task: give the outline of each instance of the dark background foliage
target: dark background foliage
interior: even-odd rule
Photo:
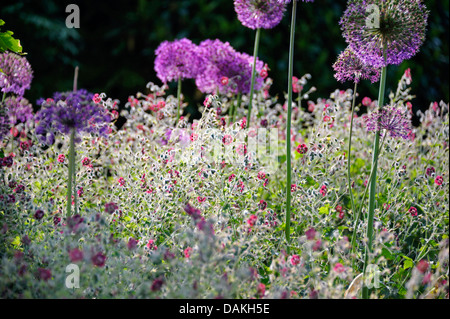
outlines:
[[[72,90],[74,65],[80,66],[78,87],[87,89],[92,92],[104,92],[110,97],[119,99],[123,107],[129,95],[133,95],[138,91],[145,92],[145,84],[150,81],[161,84],[154,71],[154,52],[161,41],[187,37],[197,44],[206,38],[228,41],[236,50],[252,54],[255,31],[241,25],[236,16],[232,0],[190,0],[150,1],[143,0],[121,1],[2,0],[0,16],[6,23],[3,29],[14,31],[14,36],[20,40],[34,71],[32,87],[25,95],[33,104],[39,97],[49,97],[56,91]],[[294,75],[299,77],[306,73],[312,74],[310,85],[316,86],[317,90],[310,98],[326,97],[337,88],[341,89],[352,88],[352,83],[339,83],[334,79],[332,66],[338,54],[346,47],[338,22],[345,9],[346,0],[316,0],[315,3],[299,3],[297,19]],[[413,78],[412,93],[417,96],[413,103],[414,109],[426,109],[432,101],[449,101],[448,44],[449,12],[449,1],[437,0],[425,0],[430,13],[426,41],[417,55],[398,66],[389,66],[387,90],[395,90],[398,82],[405,69],[411,68]],[[270,93],[281,96],[287,89],[287,68],[289,39],[290,5],[281,23],[272,30],[262,30],[259,57],[270,66],[269,76],[275,80]],[[196,88],[193,80],[187,80],[183,85],[183,92],[190,105],[189,111],[194,112],[197,104],[202,102],[204,97]],[[80,29],[68,29],[65,25],[66,16],[65,7],[72,2],[80,7],[81,25]],[[364,81],[360,86],[360,100],[364,95],[376,100],[379,84],[371,85],[369,81]],[[173,82],[169,92],[175,94],[175,86]]]

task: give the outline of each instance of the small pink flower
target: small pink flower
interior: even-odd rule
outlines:
[[[440,186],[441,185],[443,184],[443,176],[440,176],[440,175],[436,177],[435,180],[435,184]]]
[[[322,196],[326,196],[327,192],[327,188],[326,185],[322,185],[319,191],[322,195]]]
[[[154,241],[153,239],[150,239],[147,244],[146,247],[150,250],[157,250],[157,246]]]
[[[89,158],[85,157],[84,157],[82,161],[82,165],[85,166],[89,166],[91,162]]]
[[[198,196],[197,199],[199,203],[202,203],[206,201],[206,197],[204,197]]]
[[[259,298],[260,298],[264,297],[265,293],[265,288],[266,288],[264,284],[262,283],[260,283],[257,288],[257,290]]]
[[[410,207],[408,211],[411,215],[412,216],[414,217],[418,215],[418,213],[417,208],[413,207]]]
[[[372,103],[372,100],[368,97],[364,97],[362,101],[362,104],[367,107],[371,105],[370,104]]]
[[[225,134],[222,140],[223,144],[228,145],[231,143],[232,143],[233,139],[234,138],[230,135],[226,134],[226,136]]]
[[[337,273],[341,273],[345,271],[345,267],[340,263],[338,263],[334,266],[333,270]]]
[[[94,103],[98,103],[97,104],[101,102],[102,99],[101,98],[98,93],[95,93],[92,99],[94,102]]]
[[[124,186],[125,184],[125,179],[122,177],[121,176],[118,180],[118,182],[120,186]]]
[[[306,154],[308,150],[308,146],[307,148],[306,144],[299,144],[297,147],[297,152],[300,154]]]
[[[291,184],[291,192],[295,192],[297,188],[297,185],[295,184]]]
[[[57,160],[58,162],[63,163],[64,163],[65,159],[65,155],[63,154],[59,154]]]
[[[309,228],[311,229],[308,229],[305,233],[307,240],[313,240],[315,238],[316,234],[316,232],[314,228]]]
[[[416,267],[418,270],[420,272],[424,274],[428,269],[429,265],[427,261],[423,259],[421,260],[420,260]]]
[[[228,179],[230,183],[233,179],[234,179],[236,175],[235,174],[231,174]]]
[[[297,255],[295,254],[291,256],[290,261],[293,266],[294,264],[294,266],[299,264],[300,262],[300,257]]]
[[[190,258],[191,254],[193,250],[194,249],[190,247],[186,247],[188,248],[184,249],[184,254],[185,258]]]
[[[257,216],[253,214],[247,219],[247,224],[251,227],[253,227],[255,224],[257,220]]]
[[[264,179],[266,176],[267,175],[263,172],[262,171],[258,172],[257,178],[260,179]]]
[[[431,282],[431,273],[429,273],[425,275],[422,281],[422,284],[425,285]]]
[[[220,80],[221,84],[225,86],[226,85],[228,85],[229,81],[228,77],[223,76]]]

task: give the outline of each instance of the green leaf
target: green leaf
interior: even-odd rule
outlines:
[[[11,31],[7,31],[5,32],[1,32],[0,35],[0,49],[2,52],[8,50],[18,53],[22,53],[22,47],[20,44],[20,40],[18,40],[12,37],[13,32]]]
[[[413,267],[413,260],[410,258],[404,255],[401,256],[406,259],[404,263],[404,265],[403,269],[405,269],[405,270],[409,268]]]

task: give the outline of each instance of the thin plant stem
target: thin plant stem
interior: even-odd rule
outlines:
[[[357,212],[354,224],[354,231],[352,237],[351,245],[352,249],[351,253],[353,253],[355,248],[356,236],[356,230],[360,220],[362,209],[363,204],[369,188],[369,184],[367,184],[364,191],[363,195],[360,200],[361,200],[361,202],[357,210],[356,209]],[[379,155],[382,148],[383,147],[385,140],[385,136],[384,136],[380,146],[379,149]],[[371,172],[370,172],[368,180],[371,180],[374,170],[373,171],[374,167],[372,164]],[[353,266],[355,266],[355,263],[353,263]],[[376,160],[378,161],[379,156]]]
[[[177,124],[180,118],[181,99],[181,88],[182,84],[181,82],[181,78],[178,79],[177,96],[177,120],[176,122]]]
[[[3,93],[1,104],[2,102],[2,105],[6,97],[6,92]]]
[[[348,153],[347,158],[348,187],[351,201],[351,205],[354,217],[354,220],[356,220],[356,216],[357,212],[356,212],[353,194],[352,190],[351,175],[351,151],[352,139],[353,127],[354,113],[355,103],[357,92],[357,86],[358,82],[356,81],[355,81],[352,104],[351,115],[350,127],[349,138]]]
[[[369,256],[372,252],[373,232],[373,226],[375,206],[377,170],[377,166],[379,153],[379,146],[380,136],[379,131],[376,131],[374,140],[373,149],[373,159],[372,157],[373,174],[369,182],[370,183],[369,194],[368,221],[367,219],[367,243],[364,261],[364,267],[363,272],[365,278],[366,272],[369,261]],[[381,74],[380,87],[378,101],[378,107],[380,111],[383,107],[384,101],[386,78],[386,71],[387,67],[385,65],[382,69]],[[364,284],[362,291],[362,295],[363,299],[369,299],[369,288]]]
[[[251,85],[249,97],[248,114],[247,118],[246,127],[248,129],[250,124],[252,107],[254,88],[256,73],[256,61],[258,53],[259,44],[260,38],[260,28],[257,28],[256,31],[255,41],[254,45],[253,60],[252,70]]]
[[[72,164],[73,184],[74,203],[74,207],[75,215],[78,214],[78,196],[76,188],[76,152],[74,147],[73,149],[73,159]],[[76,92],[77,90],[78,78],[79,68],[77,65],[75,68],[74,77],[73,88],[73,92]]]
[[[69,151],[69,167],[68,165],[69,171],[68,175],[67,194],[67,217],[71,217],[72,192],[72,184],[74,173],[74,163],[75,159],[74,154],[74,150],[75,128],[72,128],[70,132]]]
[[[291,128],[292,106],[292,85],[293,67],[294,45],[295,25],[296,13],[296,9],[297,1],[292,1],[292,13],[290,31],[289,65],[288,68],[288,90],[287,113],[286,136],[286,210],[285,233],[287,244],[287,252],[289,255],[290,247],[290,225],[291,203]]]
[[[76,65],[74,75],[73,90],[75,92],[77,91],[77,87],[78,75],[79,67],[77,66]]]

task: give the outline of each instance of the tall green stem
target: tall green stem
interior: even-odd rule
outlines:
[[[69,167],[68,165],[69,171],[68,177],[67,192],[67,217],[71,217],[72,192],[72,184],[74,172],[75,152],[74,144],[75,134],[75,128],[72,128],[70,132],[69,151]]]
[[[236,113],[238,108],[240,107],[241,103],[242,96],[241,93],[238,93],[237,98],[236,105],[233,106],[231,117],[231,122],[230,124],[234,123]]]
[[[295,26],[297,1],[292,1],[292,12],[290,32],[289,64],[288,69],[288,93],[287,112],[286,135],[286,164],[287,168],[286,175],[286,210],[285,233],[286,238],[287,242],[287,251],[289,254],[290,232],[290,224],[291,202],[291,128],[292,106],[292,85],[293,67],[294,45]]]
[[[355,207],[354,198],[352,190],[351,175],[351,152],[352,138],[353,128],[354,112],[357,88],[357,81],[355,81],[354,89],[353,93],[353,97],[351,113],[350,127],[349,138],[348,150],[347,161],[347,167],[348,187],[351,201],[351,205],[354,217],[354,221],[356,219],[356,215],[357,213]]]
[[[364,277],[366,276],[366,272],[369,261],[369,256],[372,252],[373,234],[373,230],[374,212],[376,204],[375,202],[376,192],[376,185],[377,169],[379,152],[379,148],[380,136],[379,131],[376,131],[374,140],[373,149],[372,167],[373,172],[372,176],[369,182],[370,183],[369,194],[368,221],[367,219],[367,243],[364,261],[364,270],[363,268]],[[380,111],[384,105],[384,101],[386,78],[386,66],[382,68],[381,74],[380,87],[378,99],[378,107]],[[362,294],[363,299],[369,299],[369,291],[368,287],[364,285],[363,287]]]
[[[176,123],[178,123],[180,116],[181,100],[181,88],[182,84],[181,82],[181,78],[178,79],[177,96],[177,119]]]
[[[255,81],[256,73],[256,61],[258,53],[259,44],[260,36],[260,28],[257,28],[256,31],[253,56],[254,60],[253,61],[252,70],[251,85],[249,98],[248,113],[247,119],[246,128],[249,128],[251,118],[251,114],[253,98],[253,94]]]

